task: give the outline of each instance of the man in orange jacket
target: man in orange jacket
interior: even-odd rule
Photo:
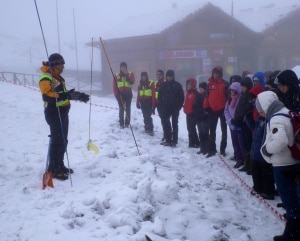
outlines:
[[[70,173],[74,173],[72,169],[65,167],[64,162],[64,154],[66,150],[68,139],[69,116],[68,115],[70,108],[70,100],[75,100],[87,103],[89,100],[89,95],[76,91],[73,89],[68,91],[66,88],[65,81],[61,74],[63,71],[65,62],[62,56],[58,53],[50,54],[48,61],[43,61],[43,64],[41,68],[42,75],[40,76],[39,85],[44,103],[44,112],[46,121],[50,128],[49,162],[49,166],[47,167],[47,171],[52,173],[53,178],[61,180],[67,180]]]

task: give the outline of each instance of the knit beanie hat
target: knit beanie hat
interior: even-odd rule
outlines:
[[[274,82],[276,78],[276,76],[281,72],[278,70],[274,71],[269,75],[269,77],[267,81],[266,79],[266,85],[272,86],[270,87],[272,88],[277,88],[277,84],[274,83]]]
[[[144,71],[142,72],[141,73],[141,77],[144,76],[147,78],[148,78],[148,73]]]
[[[207,87],[207,83],[206,82],[202,82],[198,84],[200,85],[197,87],[204,89],[205,91]]]
[[[234,75],[230,77],[230,83],[237,82],[241,82],[242,78],[240,75]]]
[[[297,76],[294,71],[287,69],[288,70],[281,71],[277,76],[274,82],[276,84],[286,85],[291,87],[294,86],[298,85],[298,80]]]
[[[127,67],[127,66],[126,62],[121,62],[120,67],[124,66]]]
[[[175,77],[175,73],[174,70],[168,70],[166,73],[166,77],[169,76],[174,78]]]
[[[253,86],[253,83],[251,78],[247,76],[241,81],[241,86],[245,86],[249,91]]]
[[[52,67],[63,64],[65,64],[65,62],[63,58],[60,54],[56,53],[52,54],[49,57],[48,61],[45,62],[44,60],[43,64],[44,65]]]

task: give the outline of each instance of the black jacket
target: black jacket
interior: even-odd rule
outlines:
[[[183,105],[184,101],[184,92],[182,87],[181,84],[174,80],[170,80],[172,81],[167,81],[163,82],[160,88],[158,95],[158,104],[160,105],[162,112],[166,114],[170,114],[174,112],[175,111],[180,111]]]

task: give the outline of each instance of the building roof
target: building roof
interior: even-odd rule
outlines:
[[[185,20],[190,15],[199,11],[209,5],[218,8],[220,8],[208,2],[205,2],[194,5],[182,7],[178,7],[173,9],[155,13],[130,17],[124,22],[114,28],[110,29],[107,33],[103,35],[103,39],[113,39],[158,34],[177,23]],[[274,25],[279,20],[289,15],[293,11],[300,9],[300,5],[296,4],[287,6],[277,6],[273,3],[268,5],[252,8],[236,10],[233,11],[233,17],[251,30],[259,33]],[[229,15],[232,13],[221,9],[223,11]]]
[[[194,13],[200,9],[205,8],[203,7],[209,3],[205,2],[207,3],[203,3],[180,8],[176,8],[168,10],[161,12],[156,12],[152,14],[142,15],[130,17],[124,22],[112,29],[110,29],[108,33],[104,34],[103,39],[110,39],[121,38],[146,35],[157,34],[170,27],[174,24],[182,21],[188,16]]]
[[[295,11],[300,8],[300,5],[296,5],[278,6],[274,4],[271,4],[267,5],[254,8],[242,9],[241,9],[234,14],[234,18],[236,19],[255,32],[259,32],[257,33],[263,32],[268,28],[272,26],[278,21],[283,18],[287,17],[291,12]]]

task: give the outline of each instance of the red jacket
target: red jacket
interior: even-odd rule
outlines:
[[[189,78],[188,80],[191,84],[191,89],[187,91],[185,99],[184,108],[184,113],[188,115],[194,112],[193,107],[197,98],[196,81],[194,78]]]
[[[219,79],[215,80],[211,77],[208,81],[209,82],[207,87],[208,93],[208,98],[206,98],[203,107],[206,108],[210,107],[212,111],[219,111],[224,109],[227,101],[228,99],[228,83],[220,77]]]
[[[252,87],[249,92],[254,95],[255,99],[256,99],[258,94],[262,93],[264,90],[264,89],[261,85],[257,85],[253,87]],[[253,111],[253,118],[256,122],[257,118],[258,120],[259,114],[256,108],[254,108]]]

